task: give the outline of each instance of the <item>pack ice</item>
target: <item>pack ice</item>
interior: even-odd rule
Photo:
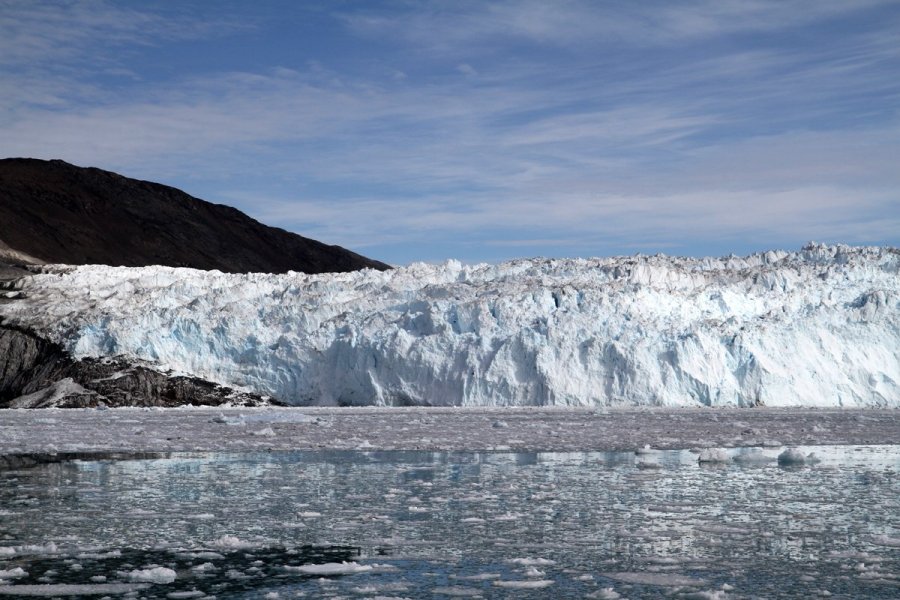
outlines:
[[[697,259],[650,256],[555,260],[519,260],[498,265],[418,264],[392,270],[319,275],[229,274],[163,267],[52,266],[22,283],[25,298],[0,305],[6,321],[32,328],[64,346],[77,357],[122,355],[231,386],[240,386],[298,405],[529,405],[900,406],[900,250],[809,244],[799,252],[770,251],[741,258]]]

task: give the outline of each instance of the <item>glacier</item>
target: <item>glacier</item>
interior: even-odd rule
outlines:
[[[16,298],[0,303],[2,322],[36,331],[80,358],[121,356],[272,397],[293,405],[568,406],[789,406],[900,407],[900,249],[810,244],[797,252],[769,251],[744,257],[682,258],[659,255],[582,259],[522,259],[501,264],[421,263],[382,272],[371,270],[334,274],[231,274],[172,267],[41,266],[38,273],[17,282]]]

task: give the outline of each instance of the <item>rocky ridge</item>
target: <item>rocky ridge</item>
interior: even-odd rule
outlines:
[[[21,289],[29,277],[43,272],[41,265],[48,263],[126,265],[131,266],[156,265],[186,266],[228,272],[345,272],[360,269],[385,270],[390,266],[343,249],[263,225],[231,207],[208,203],[169,186],[132,179],[100,169],[78,167],[59,160],[0,159],[0,311],[10,302],[27,302],[28,294]],[[275,399],[221,385],[189,374],[175,374],[152,362],[124,356],[74,358],[71,352],[26,325],[5,323],[0,315],[0,408],[205,405],[253,406],[276,404]]]
[[[344,249],[261,224],[234,208],[197,199],[173,187],[129,178],[102,169],[77,167],[62,160],[0,159],[0,260],[15,263],[99,264],[129,266],[163,265],[232,272],[255,272],[278,273],[293,271],[309,273],[344,272],[367,268],[383,270],[390,266]]]

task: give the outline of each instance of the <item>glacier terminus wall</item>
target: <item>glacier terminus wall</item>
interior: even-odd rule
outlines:
[[[497,265],[417,264],[384,272],[370,270],[337,274],[238,275],[165,267],[50,266],[21,282],[21,299],[0,304],[3,320],[36,331],[80,357],[119,356],[148,361],[162,368],[269,395],[296,405],[567,405],[590,406],[702,405],[719,406],[900,406],[900,250],[810,244],[798,252],[771,251],[740,258],[700,259],[647,256],[589,259],[519,260]]]

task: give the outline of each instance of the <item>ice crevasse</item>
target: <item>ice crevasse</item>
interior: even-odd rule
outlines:
[[[342,274],[230,274],[164,267],[51,266],[23,283],[25,299],[0,305],[4,320],[35,329],[80,357],[122,355],[225,384],[244,387],[298,405],[523,405],[900,406],[900,251],[893,248],[808,245],[798,252],[770,251],[749,256],[703,259],[644,256],[586,259],[530,259],[494,265],[418,264],[385,272],[369,270]]]

